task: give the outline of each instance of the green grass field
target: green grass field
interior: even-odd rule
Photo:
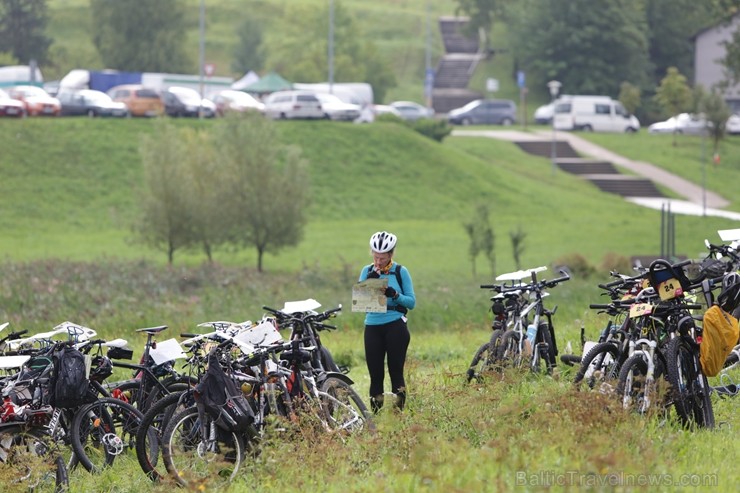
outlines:
[[[558,264],[578,254],[599,271],[592,278],[575,278],[552,290],[546,304],[559,307],[554,321],[561,349],[569,341],[577,353],[580,326],[594,339],[607,320],[588,309],[588,304],[603,301],[595,284],[608,280],[606,258],[659,253],[661,213],[634,206],[563,172],[553,173],[549,160],[526,155],[512,144],[481,138],[449,138],[441,145],[396,124],[352,125],[328,122],[278,122],[284,141],[299,144],[309,160],[312,196],[305,239],[298,247],[266,257],[265,274],[255,273],[255,252],[216,251],[216,266],[207,266],[200,252],[177,253],[174,267],[166,267],[166,256],[131,242],[130,229],[141,188],[141,162],[137,151],[141,135],[151,132],[152,120],[30,119],[0,122],[0,258],[0,322],[9,321],[13,327],[44,331],[66,319],[92,327],[105,337],[125,337],[138,352],[144,340],[133,333],[137,327],[169,324],[168,338],[194,329],[195,324],[213,319],[241,321],[261,317],[261,305],[280,307],[284,301],[314,297],[326,308],[345,305],[336,330],[322,337],[365,397],[369,385],[362,347],[362,315],[350,313],[349,288],[369,260],[367,238],[376,230],[387,229],[399,234],[397,260],[411,270],[419,302],[409,321],[412,337],[408,366],[410,400],[406,414],[379,416],[379,434],[345,439],[299,434],[270,442],[229,491],[509,491],[514,490],[675,491],[680,481],[717,486],[712,491],[734,491],[738,481],[737,400],[714,399],[718,428],[712,432],[682,430],[671,411],[668,417],[628,415],[606,397],[578,394],[571,389],[572,369],[563,366],[553,378],[507,373],[499,380],[466,387],[463,374],[475,350],[490,334],[489,293],[478,288],[493,277],[484,259],[479,257],[474,278],[463,223],[470,220],[478,203],[489,204],[496,238],[496,273],[514,270],[509,233],[520,227],[527,233],[521,267]],[[671,139],[642,133],[632,136],[586,136],[618,152],[690,175],[699,142],[684,136],[673,149]],[[73,491],[161,491],[173,485],[150,486],[133,458],[124,457],[99,477],[78,470],[72,473]],[[724,219],[676,216],[676,250],[694,257],[702,253],[704,237],[717,242],[716,230],[736,227]],[[711,188],[731,199],[739,154],[731,137],[723,145],[721,166],[707,168]],[[207,131],[212,122],[175,121]],[[648,489],[637,484],[641,480],[659,482]],[[220,487],[215,479],[205,487],[206,492]]]

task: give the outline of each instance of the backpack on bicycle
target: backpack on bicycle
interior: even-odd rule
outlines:
[[[52,376],[49,382],[49,404],[54,407],[61,408],[73,408],[78,407],[90,401],[88,372],[89,368],[86,363],[85,356],[78,350],[69,346],[65,346],[54,354],[53,359],[54,366]]]
[[[200,383],[196,386],[194,395],[199,412],[207,414],[212,418],[219,427],[227,431],[242,432],[247,430],[255,421],[253,410],[248,401],[232,379],[227,376],[220,364],[217,351],[212,351],[208,358],[208,368]]]

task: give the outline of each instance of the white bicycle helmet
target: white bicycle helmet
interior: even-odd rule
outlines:
[[[380,253],[385,253],[391,251],[396,247],[397,237],[391,233],[384,231],[381,232],[377,232],[373,234],[370,240],[370,247],[373,252]]]

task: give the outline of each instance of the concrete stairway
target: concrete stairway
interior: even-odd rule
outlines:
[[[556,141],[556,164],[561,170],[575,174],[591,182],[601,190],[605,192],[612,193],[625,197],[650,197],[659,198],[664,196],[651,180],[641,177],[620,174],[611,162],[580,157],[567,141]],[[515,143],[525,152],[543,157],[552,157],[552,141],[521,141]]]
[[[469,37],[461,33],[463,27],[470,21],[465,17],[439,17],[439,26],[446,52],[439,61],[435,74],[432,95],[432,106],[436,113],[446,113],[469,102],[484,97],[480,93],[467,89],[472,74],[478,59],[478,37]]]

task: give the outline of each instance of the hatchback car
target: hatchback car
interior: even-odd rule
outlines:
[[[136,84],[129,84],[112,87],[107,94],[115,101],[124,103],[127,107],[131,116],[142,117],[152,117],[164,114],[164,105],[158,93],[153,89]]]
[[[0,89],[0,117],[21,117],[25,116],[25,108],[23,103],[16,99],[11,98],[9,94]]]
[[[664,121],[653,123],[648,128],[648,133],[654,134],[661,133],[671,133],[684,134],[701,135],[707,132],[707,123],[701,115],[694,115],[687,113],[682,113],[675,116],[671,117]]]
[[[325,115],[320,102],[315,93],[307,91],[279,91],[271,94],[265,99],[265,114],[274,119],[324,119]]]
[[[317,93],[316,96],[320,102],[326,118],[337,121],[353,121],[360,117],[361,113],[361,107],[356,104],[348,103],[343,101],[337,96],[333,94],[323,93]]]
[[[216,106],[216,111],[219,116],[223,116],[228,112],[232,111],[237,112],[255,111],[260,113],[264,113],[265,104],[260,101],[250,94],[242,91],[227,89],[214,94],[211,99]]]
[[[127,107],[124,103],[114,101],[105,93],[95,90],[90,90],[89,89],[71,92],[63,92],[59,93],[58,98],[62,106],[61,116],[116,117],[126,117],[130,114]]]
[[[42,87],[28,85],[14,86],[7,91],[10,97],[21,101],[24,105],[25,111],[28,116],[58,116],[61,111],[61,105],[58,99],[50,96]]]
[[[479,99],[471,102],[462,107],[451,110],[448,114],[448,122],[452,124],[468,125],[475,124],[490,124],[511,125],[515,123],[517,110],[514,102],[510,100],[491,100]]]
[[[160,94],[165,106],[165,114],[169,116],[180,117],[198,117],[202,113],[205,118],[211,118],[216,116],[216,105],[211,101],[201,97],[199,93],[195,89],[184,87],[173,86],[165,90]]]
[[[432,118],[434,115],[434,110],[413,101],[397,101],[390,103],[390,106],[397,110],[403,119],[409,121],[413,121],[424,118]]]

